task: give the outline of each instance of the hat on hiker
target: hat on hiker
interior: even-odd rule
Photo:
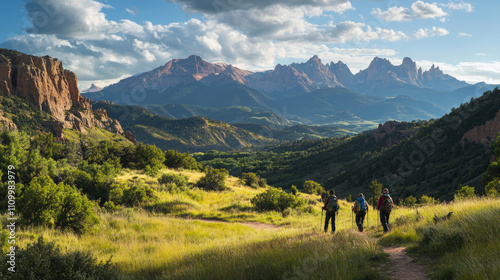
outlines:
[[[389,192],[388,188],[384,188],[383,191],[383,193],[389,193]]]
[[[335,193],[335,191],[333,190],[331,190],[329,191],[330,195],[336,194]]]
[[[358,197],[364,197],[364,196],[361,192]]]

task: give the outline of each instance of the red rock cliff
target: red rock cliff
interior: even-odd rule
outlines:
[[[78,83],[76,74],[63,68],[62,62],[56,59],[47,56],[41,57],[26,55],[18,52],[0,49],[0,92],[9,95],[14,94],[19,96],[28,102],[36,106],[41,110],[53,116],[54,120],[52,124],[47,124],[47,128],[58,128],[53,129],[57,136],[62,137],[62,128],[73,128],[81,132],[84,132],[95,127],[104,128],[117,133],[122,134],[123,130],[118,121],[108,118],[106,112],[98,112],[99,118],[95,117],[89,99],[81,96],[78,87]]]
[[[477,126],[473,128],[464,134],[462,138],[462,142],[468,141],[470,142],[481,143],[485,146],[488,146],[495,141],[497,135],[500,131],[500,109],[494,118],[488,121],[483,125]]]

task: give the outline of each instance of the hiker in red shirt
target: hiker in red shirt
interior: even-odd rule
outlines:
[[[329,221],[331,217],[332,229],[332,233],[334,233],[336,229],[335,222],[335,217],[336,213],[339,209],[338,201],[336,196],[334,190],[330,190],[329,195],[330,193],[330,195],[325,202],[323,209],[324,210],[326,210],[326,216],[324,229],[325,233],[327,232]]]
[[[383,227],[385,233],[389,231],[388,227],[390,214],[393,207],[393,201],[389,194],[389,190],[385,187],[383,190],[383,195],[381,196],[380,197],[378,201],[377,210],[380,210],[380,220]]]

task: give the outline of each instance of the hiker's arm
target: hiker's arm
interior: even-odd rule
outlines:
[[[379,210],[382,203],[382,198],[383,200],[382,196],[380,197],[379,198],[377,206],[377,210]]]
[[[330,197],[328,197],[327,200],[326,200],[324,205],[322,209],[326,210],[327,208],[327,206],[329,202]]]

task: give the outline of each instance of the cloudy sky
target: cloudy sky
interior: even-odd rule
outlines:
[[[426,71],[434,63],[447,73],[470,83],[481,82],[500,84],[499,19],[500,1],[490,0],[475,1],[449,0],[432,2],[417,0],[240,0],[17,0],[4,3],[0,20],[0,47],[9,48],[36,55],[49,55],[63,61],[65,67],[77,73],[81,90],[89,87],[91,83],[104,86],[131,75],[151,70],[174,58],[185,58],[194,53],[211,62],[222,61],[250,70],[272,69],[277,63],[286,64],[305,61],[316,53],[325,63],[340,60],[346,63],[354,73],[367,67],[375,56],[386,58],[399,65],[404,57],[409,56]]]

